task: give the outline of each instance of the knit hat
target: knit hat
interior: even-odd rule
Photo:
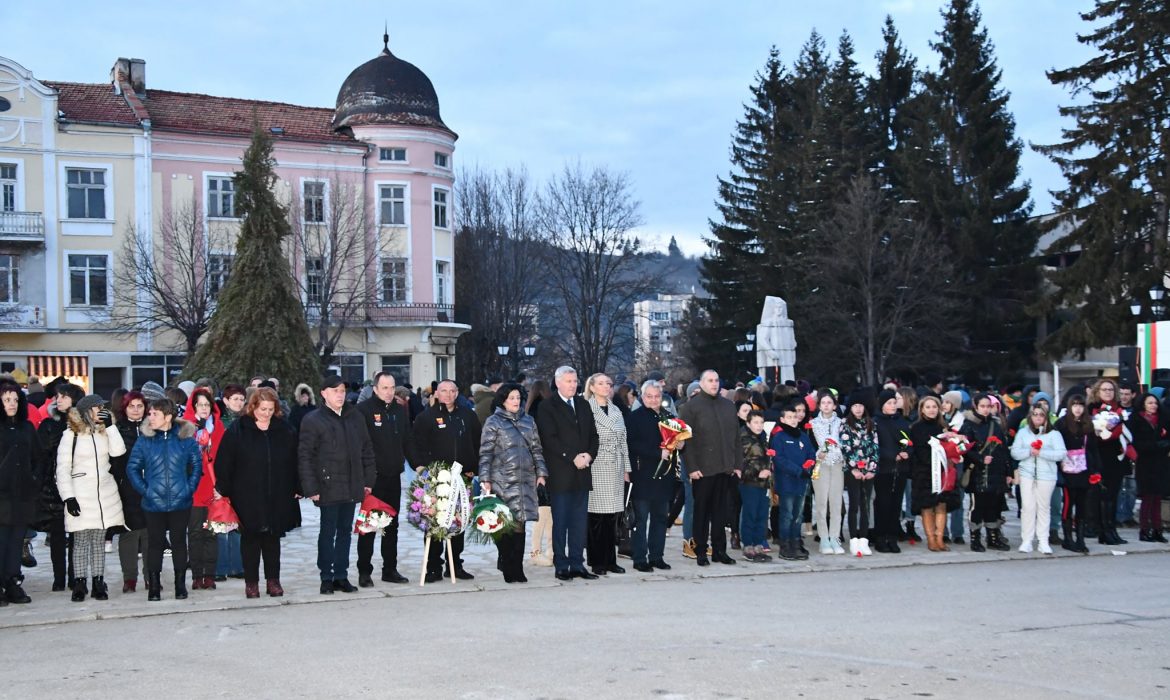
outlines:
[[[893,400],[897,398],[897,394],[894,390],[888,389],[883,389],[878,395],[876,406],[879,411],[888,401]]]
[[[195,381],[186,380],[178,383],[177,387],[183,391],[186,395],[190,396],[193,391],[196,387]]]
[[[1032,401],[1032,406],[1041,401],[1045,401],[1048,405],[1050,410],[1052,409],[1054,405],[1051,397],[1048,393],[1040,391],[1034,394]]]
[[[107,403],[102,397],[96,394],[89,394],[82,398],[77,404],[78,411],[84,416],[91,408],[103,406]]]
[[[686,393],[687,397],[693,396],[696,392],[700,390],[700,384],[697,380],[692,382],[688,385]]]
[[[142,386],[140,390],[147,402],[167,398],[165,391],[162,386],[152,381],[147,381]]]
[[[957,390],[946,391],[942,396],[942,401],[950,403],[954,408],[956,410],[960,409],[963,404],[963,397],[961,392]]]
[[[27,390],[28,394],[40,393],[44,393],[45,391],[42,385],[34,377],[34,380],[28,384]]]
[[[872,414],[874,412],[873,399],[873,393],[871,388],[867,387],[858,387],[849,394],[847,401],[847,408],[857,404],[865,406],[867,411]]]

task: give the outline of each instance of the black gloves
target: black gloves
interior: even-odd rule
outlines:
[[[64,501],[67,512],[74,517],[78,517],[81,511],[80,506],[76,498],[70,497]]]
[[[99,410],[98,415],[99,418],[106,427],[112,427],[114,423],[113,416],[109,410],[103,408]]]

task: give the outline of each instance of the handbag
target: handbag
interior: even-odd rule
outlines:
[[[1084,439],[1082,448],[1067,450],[1066,457],[1061,464],[1062,472],[1068,474],[1077,474],[1087,471],[1087,465],[1086,451],[1087,441],[1087,435]]]

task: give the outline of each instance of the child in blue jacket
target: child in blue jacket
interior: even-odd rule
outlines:
[[[771,438],[770,447],[773,451],[774,481],[779,500],[779,538],[778,555],[785,560],[802,560],[808,558],[808,553],[802,545],[800,533],[804,502],[810,481],[810,475],[816,459],[816,448],[812,440],[800,427],[800,418],[794,406],[790,404],[781,409],[780,420]]]

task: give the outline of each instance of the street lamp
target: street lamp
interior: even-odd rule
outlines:
[[[529,358],[533,357],[536,351],[535,345],[530,344],[523,346],[523,351],[525,356]]]
[[[1165,289],[1160,285],[1155,285],[1150,288],[1149,292],[1150,299],[1155,302],[1160,302],[1163,298],[1165,294]]]
[[[1141,302],[1136,299],[1131,302],[1130,308],[1131,314],[1135,317],[1140,316],[1142,308]]]
[[[497,345],[497,351],[500,358],[500,367],[501,373],[504,373],[506,366],[506,358],[510,349],[508,345]]]

